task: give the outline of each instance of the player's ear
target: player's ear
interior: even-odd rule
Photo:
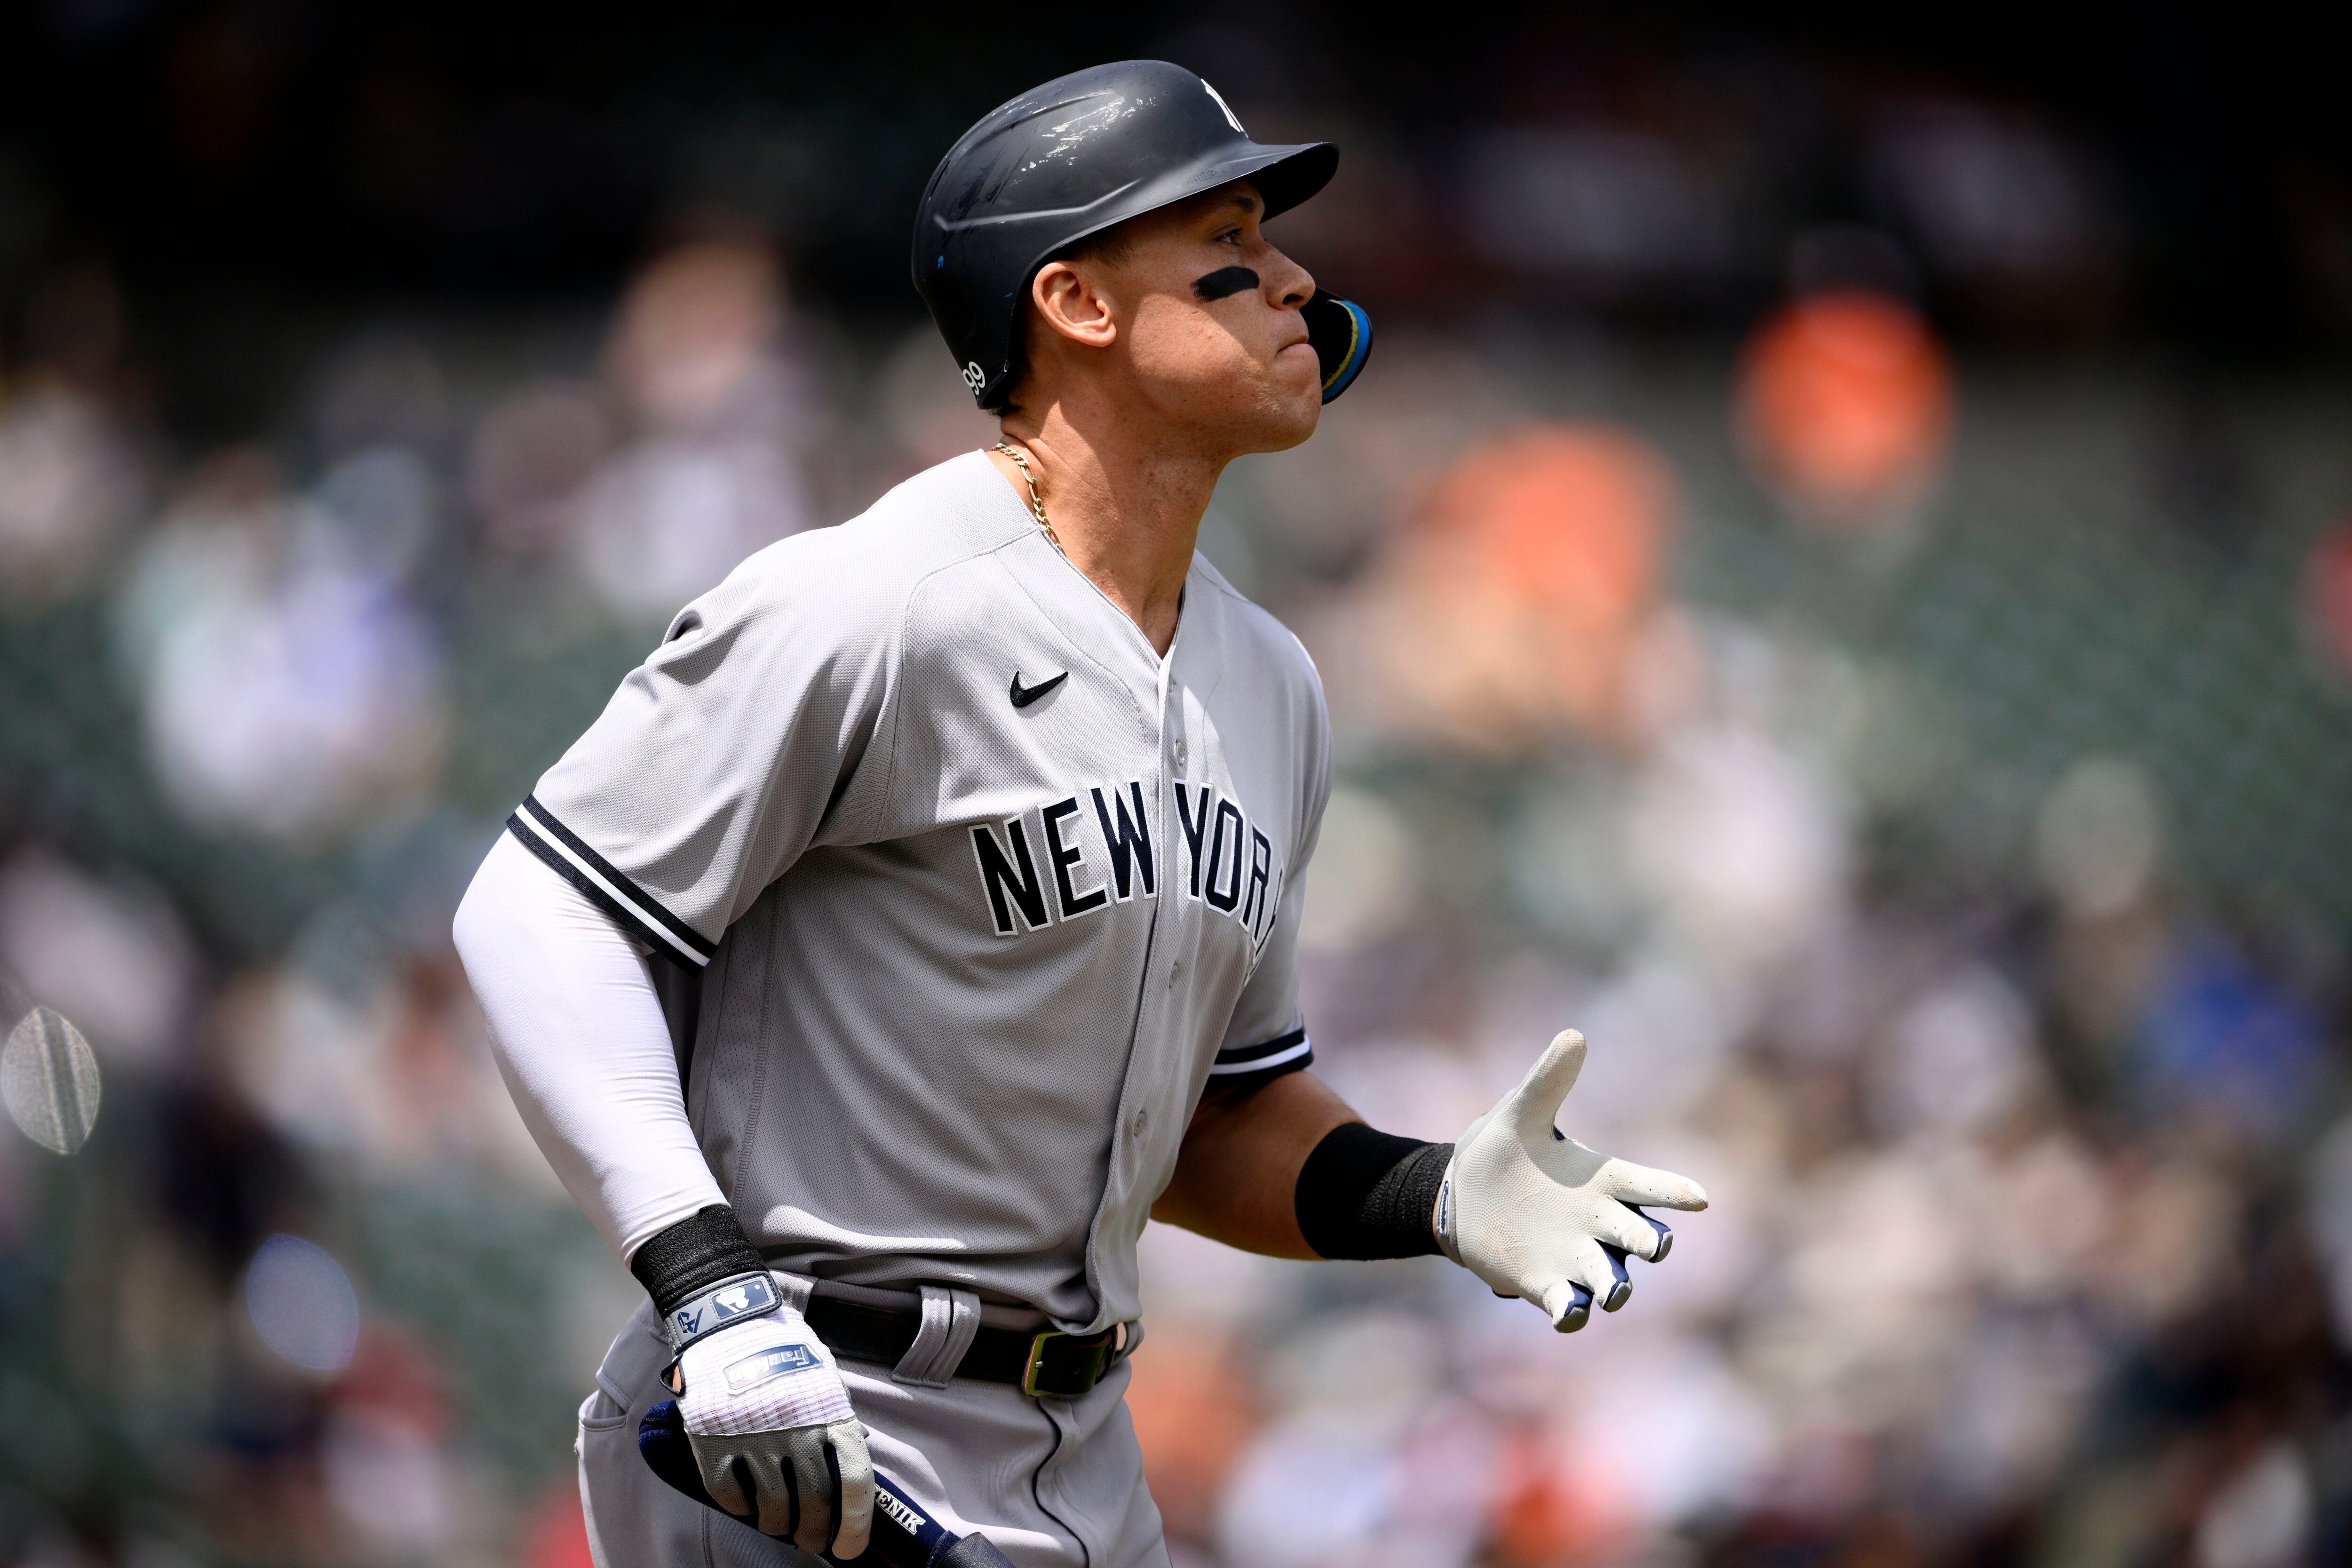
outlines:
[[[1031,301],[1039,321],[1046,330],[1081,345],[1096,348],[1108,347],[1118,337],[1118,322],[1112,302],[1089,268],[1066,260],[1054,260],[1041,268],[1031,284]]]

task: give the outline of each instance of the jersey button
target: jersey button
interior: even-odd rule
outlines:
[[[1176,985],[1183,971],[1183,964],[1180,959],[1171,963],[1167,983],[1171,989]]]
[[[1174,742],[1172,750],[1173,760],[1177,768],[1181,771],[1187,765],[1187,747],[1185,742],[1180,739]]]
[[[1139,1140],[1145,1135],[1149,1125],[1148,1109],[1139,1108],[1135,1114],[1132,1124],[1133,1137]]]

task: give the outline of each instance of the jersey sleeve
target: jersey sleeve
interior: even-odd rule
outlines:
[[[624,680],[602,714],[545,775],[507,824],[512,835],[660,955],[693,970],[707,964],[725,930],[812,845],[860,842],[878,818],[887,781],[887,723],[894,673],[896,617],[845,573],[831,571],[832,542],[806,533],[752,556],[720,585],[680,612],[654,653]]]
[[[1209,1091],[1245,1091],[1313,1064],[1312,1044],[1298,1000],[1297,945],[1307,866],[1314,851],[1331,784],[1328,717],[1318,682],[1310,708],[1312,718],[1301,772],[1306,798],[1299,842],[1286,869],[1276,920],[1234,1009],[1226,1035],[1210,1068]]]

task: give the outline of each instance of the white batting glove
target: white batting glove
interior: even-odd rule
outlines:
[[[876,1489],[863,1426],[855,1415],[833,1356],[798,1312],[786,1305],[770,1314],[732,1324],[691,1342],[680,1357],[680,1414],[709,1494],[728,1512],[754,1521],[763,1533],[788,1538],[803,1552],[855,1559],[867,1545]]]
[[[1559,1034],[1522,1081],[1459,1138],[1437,1200],[1434,1227],[1442,1248],[1498,1293],[1538,1304],[1561,1333],[1583,1327],[1593,1300],[1613,1312],[1630,1297],[1631,1286],[1603,1245],[1655,1261],[1670,1244],[1670,1233],[1627,1205],[1639,1204],[1696,1211],[1708,1203],[1698,1184],[1680,1175],[1607,1157],[1558,1132],[1554,1121],[1586,1058],[1586,1041],[1573,1028]]]

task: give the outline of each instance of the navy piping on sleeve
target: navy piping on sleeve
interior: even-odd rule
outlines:
[[[1279,1076],[1308,1067],[1313,1061],[1311,1042],[1304,1026],[1259,1044],[1228,1047],[1219,1052],[1210,1069],[1210,1087],[1222,1091],[1238,1089],[1255,1089]]]
[[[565,826],[532,795],[508,820],[508,828],[530,849],[650,946],[673,961],[698,970],[708,964],[718,945],[678,920]]]

